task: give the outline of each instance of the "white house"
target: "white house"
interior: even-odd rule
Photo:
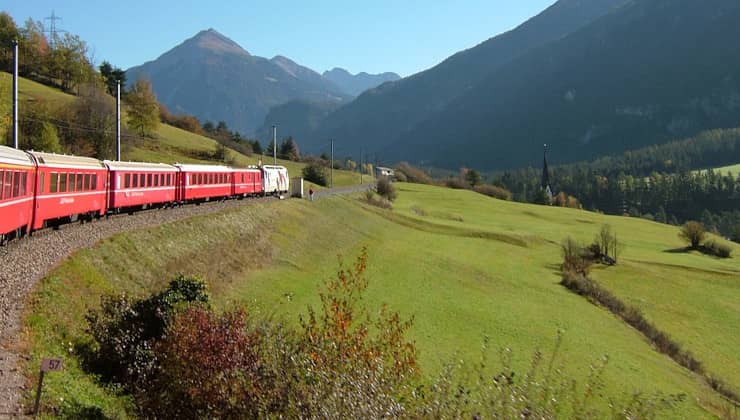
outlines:
[[[377,166],[379,167],[375,167],[375,171],[376,177],[393,177],[394,175],[394,170],[390,168]]]

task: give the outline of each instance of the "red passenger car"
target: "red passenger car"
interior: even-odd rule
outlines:
[[[232,189],[233,169],[223,166],[199,165],[185,164],[175,164],[180,170],[178,201],[207,201],[231,196]]]
[[[238,197],[244,197],[261,194],[263,190],[262,183],[262,172],[257,166],[244,169],[233,169],[233,187],[231,195]]]
[[[34,195],[34,181],[36,173],[36,166],[32,157],[25,152],[0,145],[0,244],[6,240],[30,232],[32,220]]]
[[[107,170],[101,161],[91,158],[33,152],[29,152],[35,159],[37,164],[36,191],[36,199],[33,223],[33,228],[37,229],[79,219],[84,220],[90,220],[94,217],[104,215],[106,211]]]
[[[173,203],[177,200],[177,178],[180,170],[172,165],[160,164],[128,162],[104,161],[109,170],[109,185],[108,210],[113,211],[141,209],[152,207],[160,207],[166,204]]]

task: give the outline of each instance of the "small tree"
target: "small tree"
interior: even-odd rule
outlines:
[[[325,186],[327,185],[327,177],[325,167],[318,162],[311,162],[304,167],[302,172],[303,176],[306,180],[314,183],[318,185]]]
[[[289,160],[294,161],[298,161],[300,158],[300,153],[298,147],[296,143],[292,137],[287,137],[279,146],[279,157]]]
[[[393,201],[397,198],[397,193],[395,188],[389,178],[385,176],[378,178],[376,186],[377,193],[381,196],[385,198],[389,201]]]
[[[616,233],[613,232],[611,225],[603,225],[599,233],[595,239],[595,244],[599,254],[598,257],[604,261],[611,263],[616,263],[618,259],[618,254],[620,250],[620,245],[618,241]]]
[[[704,227],[702,223],[694,221],[687,221],[682,227],[679,233],[680,238],[688,243],[691,249],[698,249],[704,240],[706,236],[706,232]]]
[[[128,106],[128,124],[133,129],[141,136],[151,136],[154,131],[158,128],[160,122],[159,115],[159,105],[155,96],[152,91],[150,82],[146,80],[140,79],[134,85],[126,96],[126,102]]]
[[[473,169],[471,169],[466,172],[465,177],[466,181],[470,184],[471,187],[475,187],[481,183],[481,176],[479,172]]]

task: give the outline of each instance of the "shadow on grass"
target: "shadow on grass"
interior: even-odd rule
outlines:
[[[668,253],[687,253],[693,250],[693,248],[689,247],[683,247],[681,248],[677,248],[664,250],[663,252]]]
[[[729,250],[726,254],[722,254],[716,247],[710,247],[702,245],[696,248],[690,247],[677,248],[665,250],[662,252],[669,253],[673,253],[677,254],[688,253],[692,251],[696,251],[702,254],[713,257],[717,259],[723,259],[730,258],[730,254]]]

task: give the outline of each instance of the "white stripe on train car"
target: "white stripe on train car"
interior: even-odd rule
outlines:
[[[22,203],[24,202],[33,200],[33,197],[26,197],[26,198],[5,202],[0,203],[0,207],[4,207]]]

